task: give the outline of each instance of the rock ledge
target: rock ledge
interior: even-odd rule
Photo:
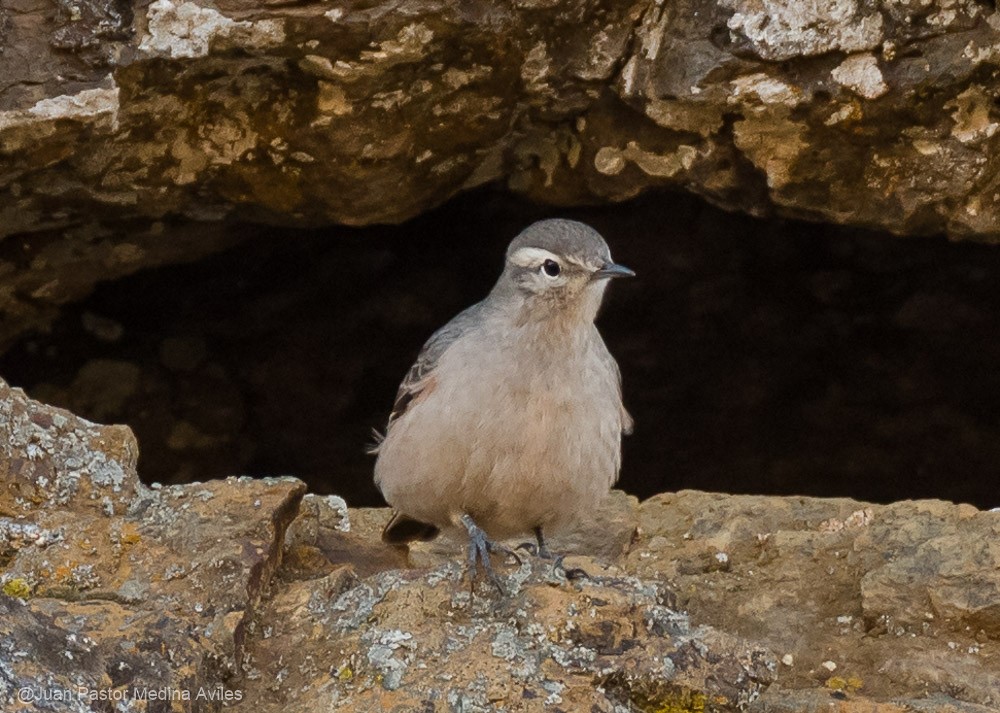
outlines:
[[[616,492],[588,525],[551,543],[568,555],[563,569],[527,555],[502,564],[507,595],[462,579],[460,544],[444,539],[403,552],[380,544],[377,534],[389,513],[381,509],[349,509],[339,497],[309,495],[295,478],[226,480],[150,489],[136,479],[136,444],[127,428],[99,426],[29,399],[0,381],[0,703],[9,711],[276,711],[357,710],[828,711],[988,711],[1000,704],[1000,549],[1000,514],[937,501],[873,505],[847,500],[734,496],[687,491],[642,501]],[[577,568],[587,575],[566,579]]]

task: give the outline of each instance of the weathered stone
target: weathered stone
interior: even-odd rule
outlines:
[[[135,468],[138,449],[128,428],[96,426],[64,411],[43,406],[0,383],[0,593],[0,621],[0,701],[32,710],[32,699],[64,695],[51,710],[76,710],[93,695],[139,696],[132,689],[206,690],[222,686],[243,660],[246,627],[280,559],[283,531],[295,514],[305,486],[295,479],[232,479],[150,490],[139,483]],[[29,690],[28,700],[15,701],[15,691]]]
[[[357,576],[366,576],[382,571],[407,566],[406,549],[388,546],[382,543],[379,535],[390,514],[386,509],[354,509],[350,518],[343,500],[334,496],[318,496],[310,494],[303,499],[298,516],[289,528],[285,542],[284,571],[287,579],[309,579],[330,575],[335,569],[347,567]]]
[[[763,701],[781,701],[788,690],[821,685],[833,691],[881,700],[897,699],[903,710],[917,710],[911,698],[922,684],[976,706],[995,706],[1000,699],[1000,657],[996,648],[1000,574],[993,545],[1000,522],[1000,512],[983,512],[969,506],[933,501],[902,502],[885,507],[848,500],[730,496],[685,491],[651,498],[640,506],[641,532],[637,546],[629,553],[625,569],[647,579],[666,580],[677,595],[677,608],[688,611],[693,619],[765,644],[769,650],[794,662],[779,671],[780,691],[767,691]],[[775,710],[796,710],[793,706],[775,703]]]
[[[894,553],[889,560],[868,571],[861,581],[862,609],[867,620],[898,634],[923,629],[926,624],[944,630],[982,632],[994,639],[1000,636],[1000,514],[981,512],[968,506],[933,502],[900,503],[887,507],[856,545],[861,550]]]
[[[123,426],[101,426],[81,419],[67,411],[46,406],[27,398],[21,389],[12,389],[0,379],[0,517],[16,519],[41,510],[65,507],[80,513],[86,511],[121,515],[136,496],[139,485],[135,469],[138,456],[138,446],[130,430]]]
[[[501,600],[490,586],[471,591],[460,584],[461,568],[452,562],[418,576],[390,570],[360,583],[338,570],[326,578],[291,584],[269,603],[268,632],[256,642],[249,676],[264,683],[246,698],[237,710],[365,710],[374,708],[539,711],[547,710],[698,709],[722,711],[741,709],[756,699],[773,677],[775,662],[764,651],[705,627],[692,627],[687,617],[664,606],[657,586],[605,570],[592,559],[585,562],[596,578],[574,586],[552,576],[550,565],[527,562],[505,579],[512,591]]]
[[[1000,702],[997,534],[1000,514],[932,500],[880,506],[848,500],[735,496],[686,491],[640,502],[619,492],[595,510],[589,526],[551,541],[570,556],[560,565],[529,556],[495,562],[507,592],[501,596],[483,579],[471,585],[463,576],[463,543],[446,541],[406,554],[377,540],[389,513],[383,509],[349,509],[339,497],[305,496],[298,480],[237,478],[165,488],[146,488],[136,481],[136,445],[127,428],[97,426],[34,401],[0,382],[0,703],[4,711],[215,711],[221,709],[271,711],[362,710],[664,710],[839,711],[985,713]]]

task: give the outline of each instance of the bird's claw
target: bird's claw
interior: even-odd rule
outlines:
[[[556,556],[550,551],[544,543],[539,545],[529,542],[525,542],[518,545],[515,549],[527,551],[531,556],[546,560],[555,560]]]
[[[517,545],[515,549],[527,551],[531,556],[538,556],[539,552],[538,548],[535,544],[528,542],[524,542],[518,545]]]
[[[537,542],[537,554],[539,558],[549,560],[555,559],[553,555],[548,549],[544,538],[542,526],[539,525],[534,528],[534,532]]]
[[[496,551],[503,551],[507,554],[517,555],[507,548],[496,544],[489,539],[484,531],[467,515],[463,515],[461,521],[468,531],[469,539],[468,556],[467,560],[470,583],[474,583],[480,562],[487,576],[499,591],[501,595],[505,595],[505,590],[499,577],[493,568],[489,553]]]
[[[490,552],[496,552],[515,559],[519,565],[523,563],[521,556],[516,551],[517,548],[513,549],[499,543],[493,541],[487,540],[487,545]]]
[[[568,581],[574,581],[582,579],[592,579],[592,577],[584,570],[580,568],[572,568],[566,569],[564,563],[565,555],[560,555],[553,558],[553,570],[561,570]]]

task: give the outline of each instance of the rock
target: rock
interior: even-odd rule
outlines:
[[[677,595],[677,607],[690,613],[693,622],[704,623],[764,644],[767,650],[791,654],[794,665],[779,676],[780,691],[768,690],[761,701],[782,700],[788,690],[820,686],[877,700],[917,698],[918,682],[933,682],[934,691],[961,691],[960,701],[988,707],[1000,702],[1000,659],[996,650],[1000,573],[992,547],[1000,520],[1000,513],[937,501],[905,502],[882,506],[841,499],[730,496],[684,491],[651,498],[640,505],[641,533],[623,568],[639,577],[665,582]],[[812,710],[808,705],[798,709],[774,702],[775,710]],[[725,552],[729,566],[718,567],[715,555]]]
[[[266,619],[274,623],[255,649],[250,677],[266,683],[243,702],[238,710],[363,710],[383,705],[408,710],[448,708],[463,710],[578,710],[683,709],[740,710],[753,702],[773,678],[774,662],[765,651],[706,627],[693,627],[685,616],[665,607],[656,585],[609,572],[592,559],[585,562],[595,579],[572,586],[553,574],[549,565],[525,562],[505,580],[512,591],[500,600],[491,586],[470,590],[461,584],[461,567],[454,561],[418,575],[389,570],[360,583],[340,570],[323,579],[297,583],[276,596]]]
[[[382,544],[379,534],[391,515],[387,509],[355,509],[349,518],[345,502],[335,496],[317,496],[309,493],[302,502],[299,514],[288,530],[285,542],[284,572],[287,579],[312,579],[329,575],[340,568],[349,567],[354,574],[362,577],[386,570],[407,566],[406,550]]]
[[[170,484],[188,482],[233,470],[253,459],[256,439],[246,431],[247,398],[233,382],[232,374],[216,361],[199,357],[198,339],[166,339],[169,349],[162,349],[159,341],[149,340],[149,360],[133,353],[130,361],[103,358],[87,359],[70,380],[44,366],[39,367],[39,373],[54,375],[52,381],[24,385],[33,396],[97,420],[112,421],[121,413],[132,414],[129,425],[143,444],[145,480]],[[72,357],[45,357],[49,365]],[[81,347],[78,343],[64,345],[68,352]]]
[[[86,510],[111,515],[124,512],[136,496],[140,487],[135,469],[138,456],[138,446],[130,430],[123,426],[102,426],[85,421],[64,410],[48,407],[27,398],[21,389],[12,389],[0,379],[0,517],[15,518],[36,515],[42,511],[68,507],[79,513]],[[48,516],[60,517],[58,512],[50,512]]]
[[[264,220],[285,225],[360,224],[402,221],[472,187],[498,181],[540,200],[563,205],[619,201],[654,187],[685,187],[726,208],[875,227],[902,234],[940,233],[991,241],[998,240],[998,123],[992,104],[1000,61],[1000,14],[993,5],[972,0],[794,2],[789,0],[586,2],[580,0],[462,5],[425,0],[298,7],[269,2],[249,12],[241,3],[161,0],[134,8],[109,0],[89,0],[66,11],[17,2],[4,10],[5,48],[0,66],[0,155],[6,170],[0,188],[0,231],[17,238],[3,254],[0,271],[10,289],[0,290],[0,307],[17,328],[46,323],[54,306],[86,293],[96,281],[218,250],[247,232],[215,221]],[[178,216],[200,222],[174,230]]]
[[[106,420],[109,415],[123,411],[125,404],[139,392],[142,369],[139,364],[121,360],[107,359],[95,359],[84,365],[79,371],[69,389],[74,396],[80,408],[99,420]]]
[[[1000,547],[996,545],[1000,527],[998,513],[984,513],[968,506],[957,506],[936,502],[897,503],[888,507],[859,540],[857,547],[867,550],[885,551],[890,543],[894,557],[865,573],[860,583],[862,610],[866,619],[898,635],[928,627],[983,633],[990,638],[1000,638]]]
[[[305,486],[292,479],[226,480],[151,490],[140,484],[136,473],[137,446],[128,428],[96,426],[61,410],[42,406],[0,381],[0,593],[0,663],[6,677],[0,691],[5,706],[15,705],[14,691],[25,690],[45,710],[80,710],[73,705],[113,691],[132,699],[135,690],[214,690],[222,686],[243,661],[245,630],[280,559],[283,531],[295,514]]]
[[[689,491],[659,495],[641,503],[619,492],[595,509],[592,524],[551,540],[570,555],[561,566],[528,555],[495,562],[507,593],[500,595],[488,582],[464,580],[461,541],[405,550],[382,545],[377,535],[390,515],[385,509],[351,509],[340,497],[307,495],[295,479],[233,479],[149,489],[136,479],[136,441],[125,427],[99,426],[33,401],[0,381],[0,705],[5,711],[160,710],[196,711],[437,710],[657,710],[842,711],[985,713],[1000,702],[997,534],[1000,514],[933,500],[875,505],[844,499],[736,496]]]

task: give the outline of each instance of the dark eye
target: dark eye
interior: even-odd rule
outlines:
[[[542,268],[545,274],[551,277],[555,277],[559,275],[561,271],[560,265],[555,260],[548,259],[543,263]]]

